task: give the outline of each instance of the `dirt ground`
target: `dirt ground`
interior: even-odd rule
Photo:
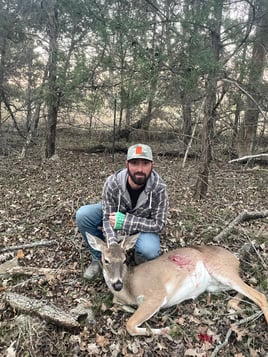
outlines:
[[[49,277],[39,274],[28,275],[18,274],[2,274],[0,286],[0,356],[7,356],[141,356],[189,356],[202,357],[215,356],[256,357],[268,356],[268,336],[267,325],[262,314],[255,315],[260,309],[245,297],[238,312],[228,310],[227,301],[236,294],[232,291],[210,296],[204,294],[194,301],[188,301],[158,313],[148,321],[150,326],[173,325],[175,333],[170,337],[130,337],[125,329],[125,323],[131,314],[113,305],[111,296],[101,276],[91,283],[82,279],[82,271],[89,262],[90,257],[75,226],[75,212],[82,205],[100,200],[103,183],[108,176],[124,165],[125,153],[115,154],[114,164],[110,152],[90,154],[73,147],[70,139],[69,144],[65,142],[59,147],[57,156],[49,160],[40,160],[40,152],[34,147],[28,153],[25,159],[18,159],[19,150],[12,150],[9,155],[0,157],[0,264],[17,256],[18,250],[2,251],[8,247],[29,244],[42,241],[56,241],[53,245],[24,248],[18,257],[19,266],[55,269],[55,274]],[[211,166],[208,198],[202,201],[194,201],[193,188],[196,180],[198,160],[190,159],[182,169],[182,158],[158,156],[159,147],[154,142],[155,168],[167,183],[170,203],[167,226],[161,237],[163,252],[178,246],[198,244],[216,244],[214,237],[243,211],[267,211],[268,183],[268,167],[246,168],[238,164],[228,164],[228,157],[218,154]],[[268,217],[239,224],[228,236],[218,243],[240,255],[242,276],[248,284],[268,295],[268,245]],[[77,328],[68,328],[56,325],[33,314],[24,313],[6,302],[5,295],[11,291],[56,307],[68,313],[79,305],[92,310],[94,318],[89,321],[83,316]]]

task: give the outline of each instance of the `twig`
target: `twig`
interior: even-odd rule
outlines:
[[[27,244],[25,244],[14,246],[10,246],[3,248],[0,249],[0,253],[3,253],[8,251],[12,251],[16,250],[23,249],[33,248],[41,246],[47,246],[54,245],[58,243],[56,240],[51,240],[49,241],[43,241],[35,242]]]
[[[249,234],[246,234],[247,240],[248,238],[249,243],[258,257],[258,258],[262,264],[265,269],[267,269],[267,265],[257,249],[256,248],[253,241],[252,241],[248,235]]]
[[[224,342],[217,346],[212,352],[210,357],[215,357],[219,351],[221,349],[228,344],[229,340],[229,338],[234,328],[230,327],[226,334]],[[263,312],[259,311],[254,314],[250,316],[245,318],[238,322],[234,324],[232,324],[238,326],[242,324],[247,323],[255,319],[260,317],[263,314],[261,313]]]
[[[237,87],[248,97],[249,97],[256,106],[266,122],[267,119],[266,116],[264,112],[261,107],[251,94],[248,92],[242,87],[241,87],[237,81],[226,78],[221,78],[222,81],[228,82],[233,84]]]
[[[218,242],[222,239],[228,236],[235,226],[245,221],[264,218],[268,217],[268,210],[263,210],[265,211],[253,211],[251,212],[245,211],[239,214],[234,220],[230,222],[228,226],[219,233],[213,240]]]
[[[189,143],[188,142],[187,148],[185,152],[184,159],[183,158],[182,168],[184,168],[187,158],[189,150],[190,150],[197,126],[203,109],[205,101],[205,98],[202,102],[200,109],[196,118],[196,120],[194,126]]]

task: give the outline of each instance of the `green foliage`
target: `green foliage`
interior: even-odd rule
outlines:
[[[58,97],[59,114],[67,111],[76,117],[84,113],[91,118],[102,119],[103,111],[112,110],[114,96],[118,97],[117,106],[118,112],[122,110],[124,120],[126,111],[132,121],[138,112],[140,118],[146,114],[147,104],[150,101],[152,115],[159,110],[170,116],[171,111],[176,117],[181,118],[181,108],[186,99],[193,117],[197,116],[201,101],[206,93],[205,87],[208,76],[219,80],[223,75],[246,81],[253,70],[249,66],[251,56],[253,27],[252,26],[254,9],[248,2],[222,1],[189,2],[163,1],[159,3],[119,0],[87,1],[77,0],[55,0],[58,15],[57,72],[56,89],[53,95]],[[1,55],[0,74],[2,86],[11,108],[20,112],[20,118],[25,118],[32,114],[39,100],[42,104],[42,110],[45,118],[47,112],[46,103],[50,94],[47,84],[49,76],[48,69],[50,61],[48,50],[49,21],[46,9],[47,1],[31,0],[20,1],[16,0],[6,1],[0,0],[0,51]],[[232,97],[238,93],[230,86],[228,95]],[[226,100],[224,105],[218,106],[217,110],[225,114]],[[214,45],[219,47],[219,58],[215,57]],[[215,44],[211,40],[211,34],[215,35]],[[261,86],[255,86],[252,92],[257,91]],[[182,121],[177,120],[179,126]]]

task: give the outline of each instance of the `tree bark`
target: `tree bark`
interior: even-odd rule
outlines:
[[[4,300],[12,307],[21,311],[28,313],[34,314],[44,319],[57,325],[69,328],[75,328],[80,326],[80,325],[76,318],[55,306],[47,305],[44,301],[40,300],[32,299],[22,295],[15,293],[9,293],[4,293]]]

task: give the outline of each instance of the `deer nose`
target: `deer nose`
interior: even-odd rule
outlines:
[[[122,281],[119,280],[113,284],[113,288],[117,291],[119,291],[123,288],[123,284]]]

